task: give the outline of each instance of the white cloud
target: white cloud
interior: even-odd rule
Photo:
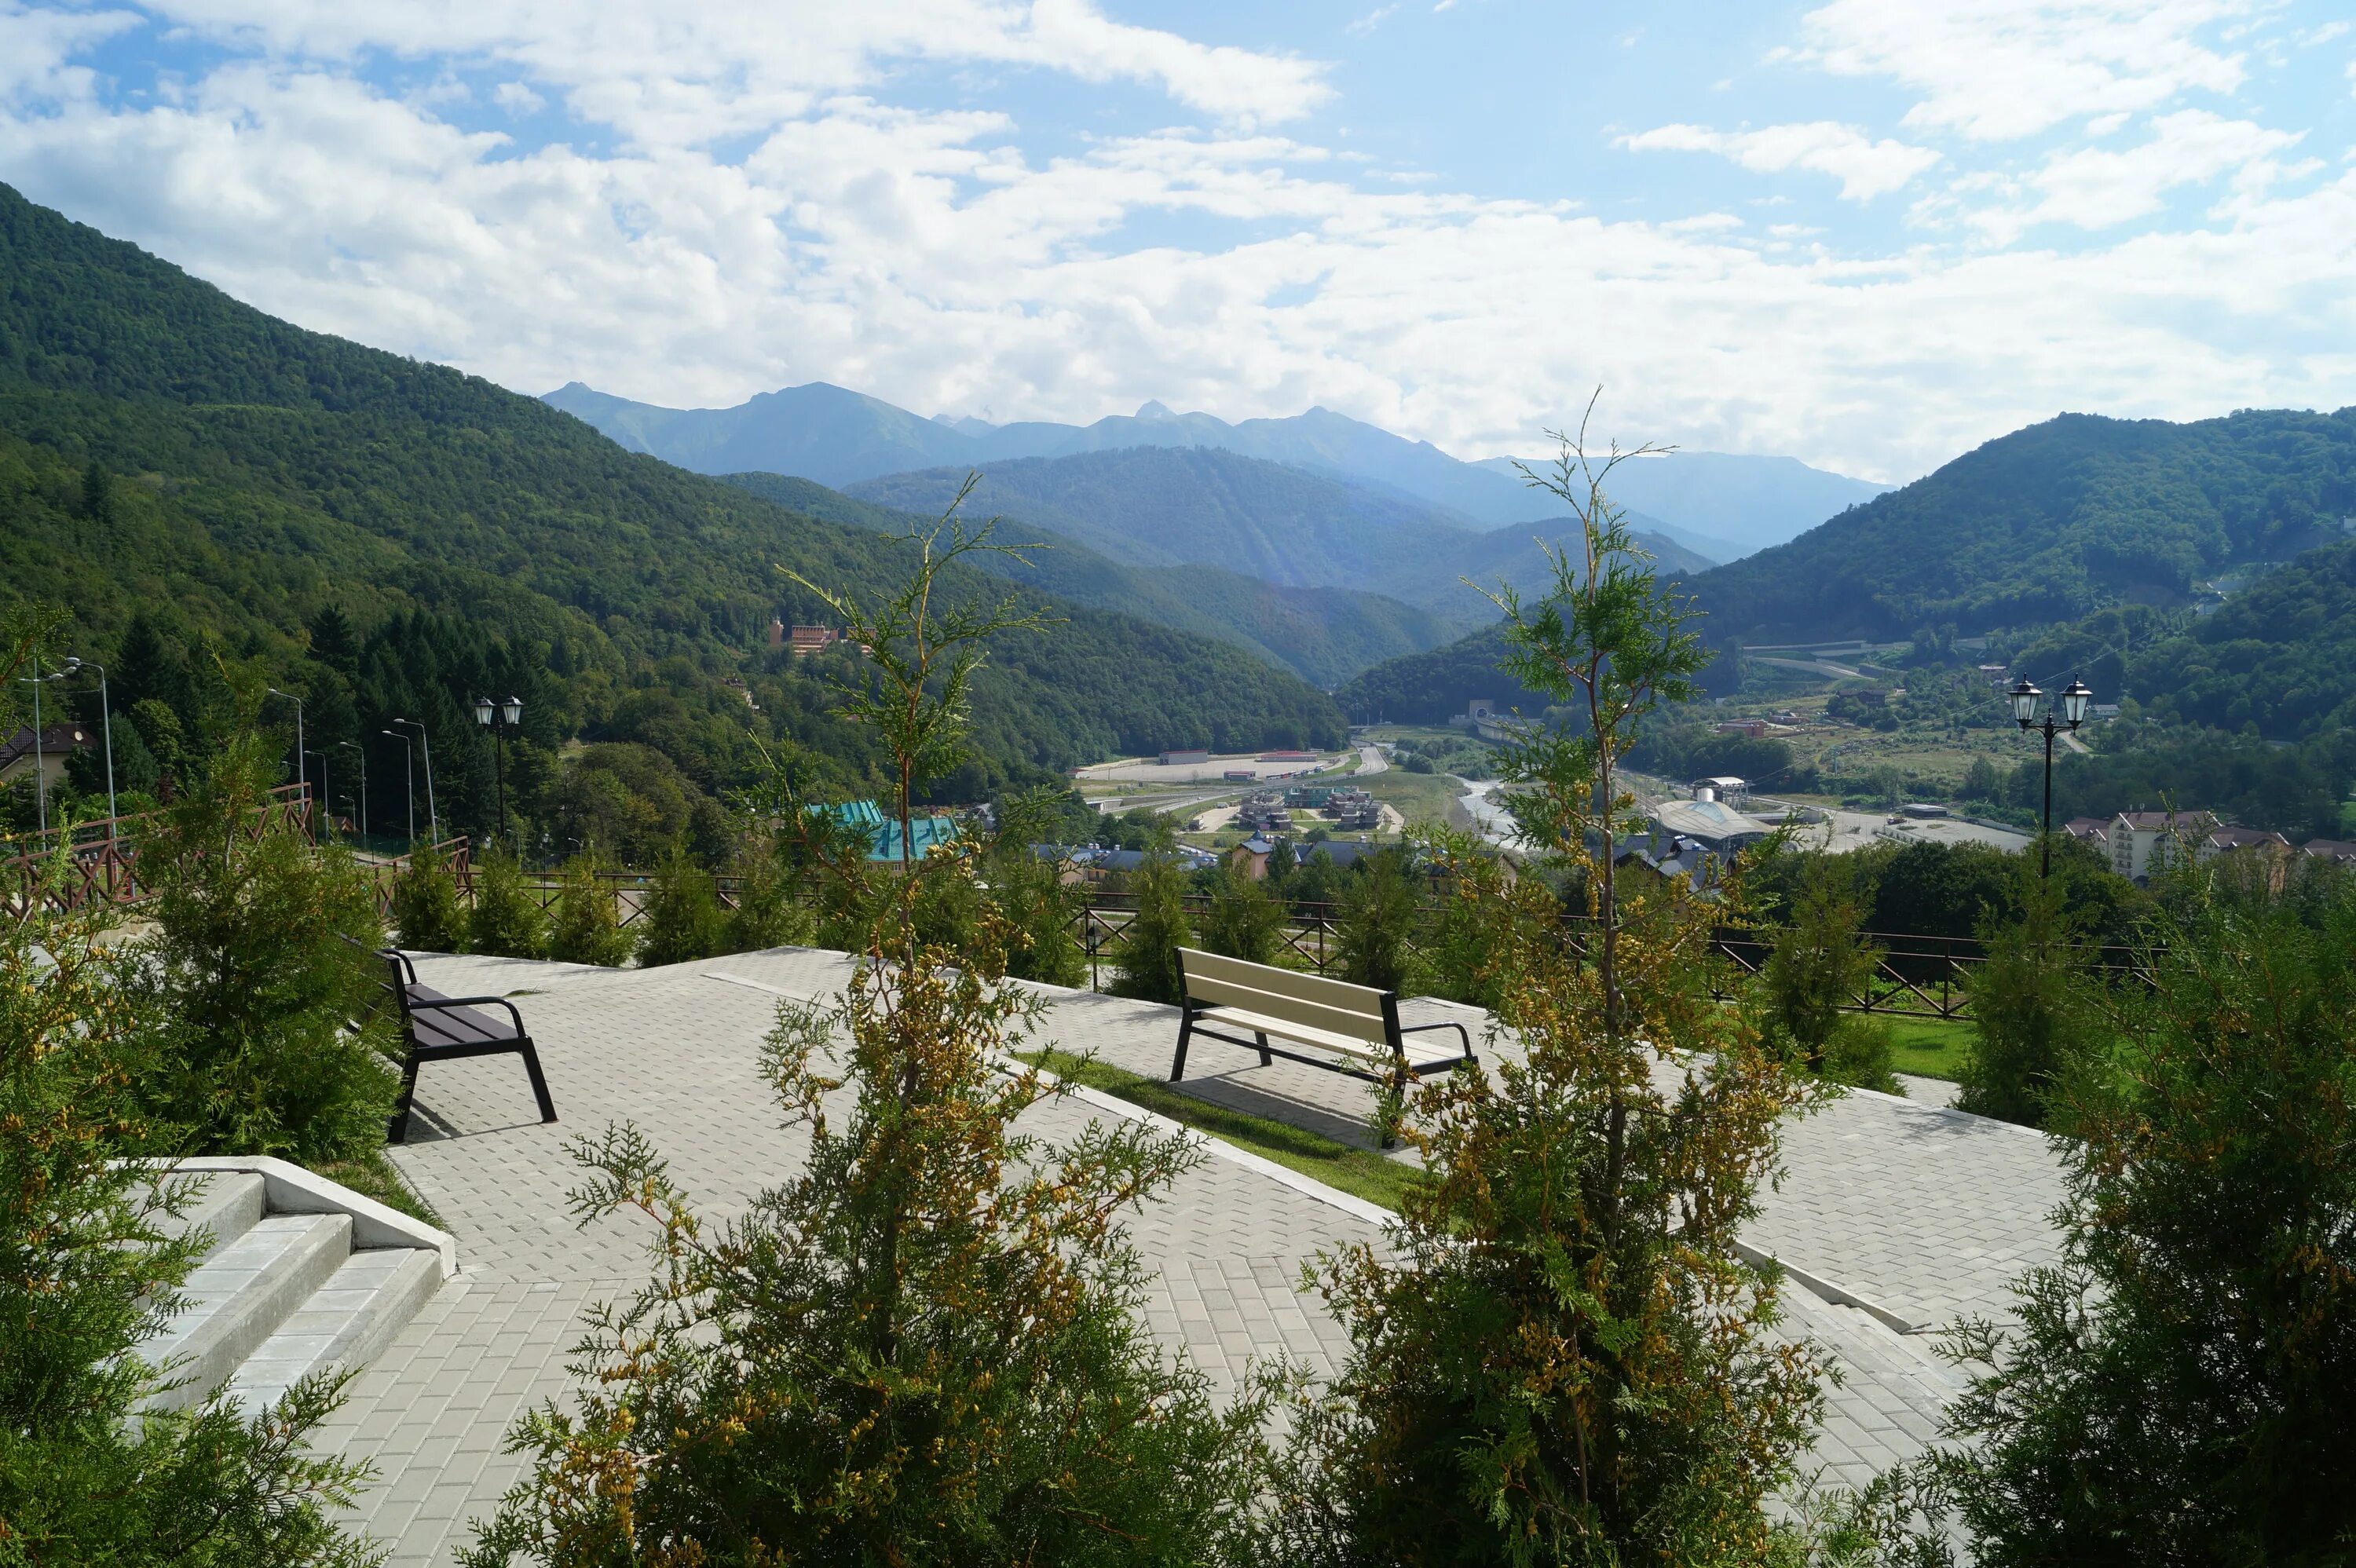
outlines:
[[[1835,0],[1808,14],[1802,24],[1806,44],[1781,55],[1842,75],[1887,77],[1922,95],[1904,119],[1911,127],[1955,131],[1973,140],[2008,140],[2031,135],[2083,114],[2150,110],[2191,91],[2225,94],[2240,87],[2247,74],[2239,57],[2219,52],[2199,40],[2202,29],[2251,9],[2249,0]]]
[[[1826,122],[1775,125],[1754,131],[1725,133],[1697,125],[1677,123],[1620,138],[1617,144],[1632,150],[1697,151],[1720,155],[1754,172],[1777,173],[1797,167],[1832,176],[1842,182],[1841,196],[1849,200],[1867,200],[1902,188],[1912,177],[1940,161],[1937,152],[1888,139],[1876,141],[1856,127]]]
[[[501,82],[494,91],[493,98],[496,102],[516,114],[526,115],[536,113],[545,108],[545,101],[529,87],[519,81]]]
[[[1382,22],[1400,9],[1397,3],[1378,6],[1360,16],[1345,25],[1344,32],[1353,37],[1365,37],[1372,34]]]
[[[2356,310],[2343,260],[2356,251],[2356,165],[2297,184],[2257,177],[2286,146],[2243,122],[2162,115],[2116,167],[2057,161],[2030,176],[1959,176],[1972,199],[2025,210],[2056,199],[2123,209],[2170,177],[2157,144],[2236,181],[2199,229],[2083,241],[2081,251],[1909,247],[1872,255],[1782,226],[1761,237],[1712,212],[1682,222],[1610,219],[1565,204],[1476,197],[1432,182],[1396,189],[1317,145],[1257,129],[1283,91],[1205,128],[1102,138],[1060,158],[1022,154],[1004,113],[894,104],[878,31],[818,26],[802,58],[753,38],[732,76],[697,22],[616,10],[616,37],[596,40],[553,0],[539,26],[512,4],[468,50],[446,58],[426,35],[466,29],[501,0],[368,24],[345,8],[251,0],[258,23],[220,0],[172,0],[221,41],[250,35],[250,57],[191,79],[175,101],[116,104],[70,90],[71,46],[0,112],[0,167],[30,196],[145,245],[275,315],[539,391],[573,379],[659,403],[724,404],[776,386],[823,378],[923,411],[991,408],[1000,418],[1091,419],[1153,399],[1244,419],[1325,404],[1468,454],[1521,450],[1602,380],[1616,430],[1706,447],[1785,453],[1879,478],[1907,478],[1990,436],[2066,408],[2185,418],[2246,405],[2356,401]],[[459,130],[429,103],[369,86],[351,63],[369,50],[399,48],[486,81],[507,73],[622,140],[611,155]],[[1826,161],[1872,141],[1839,125],[1717,151],[1896,189],[1895,165]],[[983,19],[1031,39],[1036,12],[1006,5]],[[416,28],[416,42],[366,41],[367,27]],[[938,0],[926,16],[971,22],[978,8]],[[715,121],[753,150],[714,155]]]
[[[2301,134],[2270,130],[2247,120],[2226,120],[2202,110],[2186,110],[2154,119],[2147,141],[2123,149],[2086,148],[2054,155],[2028,182],[2042,197],[2033,208],[2018,216],[2019,223],[2068,222],[2088,230],[2110,227],[2163,209],[2169,192],[2182,186],[2203,184],[2231,172],[2266,181],[2281,172],[2270,158],[2302,141]]]

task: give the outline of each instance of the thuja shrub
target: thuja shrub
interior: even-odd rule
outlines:
[[[430,851],[413,853],[393,880],[390,900],[392,921],[402,945],[415,952],[462,953],[466,947],[467,925],[455,875],[444,859]]]
[[[646,892],[636,952],[640,966],[652,967],[714,956],[727,951],[727,918],[717,899],[711,874],[690,859],[683,846],[675,846]]]
[[[467,920],[469,951],[479,954],[530,959],[545,956],[549,940],[549,917],[525,881],[520,866],[511,855],[495,848],[473,867],[473,902]]]
[[[1269,895],[1263,880],[1251,877],[1248,870],[1230,860],[1217,870],[1209,907],[1202,921],[1202,940],[1206,950],[1253,963],[1273,965],[1283,944],[1285,910]]]
[[[1162,1003],[1177,1003],[1183,997],[1178,949],[1193,944],[1194,938],[1183,902],[1185,877],[1166,844],[1150,849],[1129,882],[1135,898],[1135,909],[1122,936],[1112,990],[1118,995]]]
[[[194,1200],[193,1186],[144,1163],[185,1147],[184,1130],[156,1119],[142,1088],[163,1071],[177,1031],[138,944],[118,941],[102,907],[60,916],[37,909],[28,918],[0,921],[0,1563],[33,1564],[105,1563],[125,1568],[356,1568],[381,1558],[337,1525],[330,1510],[353,1500],[366,1468],[310,1456],[305,1439],[338,1403],[341,1378],[306,1380],[268,1411],[246,1411],[216,1394],[187,1411],[143,1409],[162,1376],[143,1353],[181,1305],[179,1287],[196,1261],[202,1236],[168,1224]],[[61,861],[46,869],[37,891],[63,892],[73,874]]]
[[[256,739],[233,741],[212,758],[200,785],[183,796],[140,854],[139,868],[155,888],[140,983],[155,996],[162,1032],[155,1069],[141,1077],[141,1092],[157,1115],[184,1128],[193,1152],[275,1155],[315,1165],[358,1157],[380,1145],[395,1091],[391,1019],[379,1005],[383,965],[371,951],[382,942],[370,881],[340,847],[312,844],[297,828],[272,825],[266,811],[270,762]]]
[[[1419,926],[1418,889],[1401,850],[1390,847],[1369,858],[1345,882],[1341,897],[1335,933],[1335,973],[1349,983],[1393,991],[1408,990],[1415,965],[1413,944]]]
[[[548,956],[562,962],[616,967],[627,964],[634,951],[635,940],[619,923],[616,894],[602,876],[596,860],[586,855],[575,857],[565,865],[551,919]]]

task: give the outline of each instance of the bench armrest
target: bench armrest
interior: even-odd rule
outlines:
[[[1432,1030],[1452,1029],[1458,1031],[1467,1055],[1472,1053],[1472,1048],[1468,1030],[1461,1021],[1445,1020],[1416,1026],[1402,1026],[1398,1031],[1402,1036]]]
[[[445,998],[429,1000],[411,998],[407,1005],[412,1013],[427,1011],[494,1005],[505,1008],[509,1013],[518,1036],[523,1038],[527,1033],[519,1010],[510,1000],[503,997],[488,996],[474,997]]]

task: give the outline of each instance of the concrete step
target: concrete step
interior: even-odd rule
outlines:
[[[266,1209],[264,1179],[256,1173],[221,1170],[206,1176],[195,1198],[180,1216],[158,1215],[155,1228],[174,1240],[201,1229],[210,1238],[198,1261],[208,1261],[241,1236],[263,1217]]]
[[[170,1364],[174,1385],[150,1396],[148,1404],[178,1409],[197,1404],[227,1380],[351,1254],[352,1216],[343,1213],[316,1214],[271,1213],[262,1217],[192,1272],[180,1291],[185,1304],[163,1335],[141,1349],[150,1364]]]
[[[336,1368],[357,1369],[372,1360],[441,1285],[441,1261],[437,1251],[419,1248],[385,1248],[354,1253],[245,1360],[229,1381],[229,1392],[242,1403],[249,1416],[274,1403],[301,1377]]]

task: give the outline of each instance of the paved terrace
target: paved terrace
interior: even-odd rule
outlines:
[[[523,1073],[509,1056],[432,1065],[422,1075],[410,1143],[393,1157],[458,1238],[461,1270],[359,1378],[320,1445],[374,1463],[380,1473],[355,1516],[405,1563],[446,1563],[521,1470],[500,1443],[517,1415],[569,1387],[565,1363],[589,1306],[625,1296],[648,1272],[644,1222],[621,1215],[578,1231],[564,1202],[578,1176],[562,1143],[626,1118],[647,1131],[706,1218],[733,1217],[802,1157],[804,1137],[782,1128],[757,1061],[780,996],[830,996],[849,973],[842,954],[785,948],[642,972],[456,956],[422,959],[421,978],[449,995],[514,993],[538,1043],[562,1123],[539,1125]],[[2057,1167],[2042,1136],[1951,1111],[1858,1093],[1789,1128],[1786,1179],[1747,1240],[1791,1269],[1790,1325],[1831,1349],[1846,1373],[1816,1451],[1828,1480],[1855,1485],[1930,1439],[1954,1377],[1928,1349],[1927,1333],[1965,1313],[2002,1313],[2009,1278],[2055,1250],[2045,1217],[2061,1196]],[[1210,1157],[1134,1224],[1135,1240],[1158,1277],[1147,1307],[1151,1328],[1229,1387],[1250,1358],[1280,1350],[1328,1372],[1347,1344],[1315,1297],[1296,1293],[1302,1263],[1326,1247],[1381,1237],[1380,1210],[1215,1143]],[[1360,1143],[1366,1142],[1366,1085],[1203,1040],[1190,1052],[1188,1092]],[[1039,1040],[1158,1077],[1166,1073],[1176,1031],[1175,1008],[1055,990]],[[1067,1136],[1092,1116],[1144,1114],[1099,1095],[1036,1106],[1025,1124],[1050,1137]],[[1418,999],[1402,1007],[1410,1022],[1481,1016],[1454,1005]]]

